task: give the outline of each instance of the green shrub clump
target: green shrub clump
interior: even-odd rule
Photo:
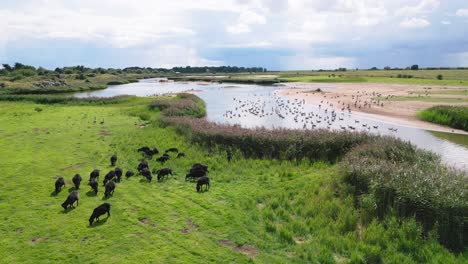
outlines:
[[[458,129],[461,129],[468,132],[468,107],[464,106],[434,106],[419,113],[419,117],[423,120],[447,126]]]
[[[356,147],[346,155],[340,165],[344,181],[353,187],[357,206],[366,204],[365,208],[370,209],[365,213],[382,219],[389,214],[395,214],[400,217],[413,217],[423,226],[424,235],[435,228],[440,242],[448,248],[457,252],[464,251],[464,220],[468,211],[468,193],[465,188],[468,184],[468,178],[462,173],[443,166],[438,156],[430,152],[418,149],[409,143],[391,138],[384,140],[372,140],[365,144]],[[373,206],[368,205],[373,202]]]

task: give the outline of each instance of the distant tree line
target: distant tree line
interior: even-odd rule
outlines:
[[[105,68],[89,68],[82,65],[67,67],[58,67],[53,70],[49,70],[42,67],[36,68],[33,66],[25,65],[21,63],[15,63],[14,65],[4,64],[0,68],[0,76],[9,76],[13,78],[19,79],[30,76],[39,75],[74,74],[78,74],[77,78],[85,79],[85,77],[92,77],[98,74],[113,74],[115,75],[127,73],[136,74],[170,73],[218,73],[231,73],[254,72],[264,72],[268,70],[261,67],[244,67],[230,66],[208,67],[209,66],[201,67],[192,67],[188,66],[184,67],[175,67],[171,69],[162,68],[140,67],[128,67],[123,69]]]
[[[201,67],[195,67],[187,66],[185,67],[174,67],[171,69],[175,72],[184,73],[232,73],[255,72],[266,72],[267,70],[266,68],[260,67],[245,67],[229,66],[207,67],[209,66]]]
[[[382,69],[385,70],[467,70],[468,68],[468,67],[432,67],[420,68],[419,65],[416,64],[414,65],[403,68],[386,66]],[[377,67],[373,67],[369,69],[367,70],[381,70]]]

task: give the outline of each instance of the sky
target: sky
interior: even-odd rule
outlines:
[[[170,68],[176,66],[216,66],[220,65],[265,67],[269,70],[298,70],[347,68],[404,67],[417,63],[421,67],[468,66],[468,0],[240,0],[68,0],[0,0],[0,63],[21,63],[49,68],[77,65],[92,67],[121,68],[132,66]]]

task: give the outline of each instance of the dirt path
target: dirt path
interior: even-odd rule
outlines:
[[[468,135],[468,132],[463,131],[442,126],[419,120],[417,117],[417,112],[435,105],[461,105],[468,106],[467,102],[461,103],[428,102],[416,101],[387,101],[388,98],[403,96],[419,96],[413,92],[419,92],[425,94],[426,90],[430,92],[448,90],[466,90],[466,87],[421,86],[417,85],[387,84],[363,83],[285,83],[289,88],[278,91],[278,94],[284,96],[296,99],[303,99],[308,103],[315,104],[319,104],[339,110],[357,112],[375,118],[403,125],[422,129]],[[428,94],[433,98],[468,98],[464,95]],[[317,87],[326,87],[334,87],[330,89],[320,89],[323,91],[316,92]]]

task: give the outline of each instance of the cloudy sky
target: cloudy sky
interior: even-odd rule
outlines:
[[[79,65],[109,67],[143,66],[158,67],[217,65],[262,66],[272,70],[290,70],[346,67],[351,68],[362,68],[418,64],[422,66],[468,66],[468,0],[235,0],[38,0],[0,0],[0,63],[20,62],[50,68],[69,65]]]

